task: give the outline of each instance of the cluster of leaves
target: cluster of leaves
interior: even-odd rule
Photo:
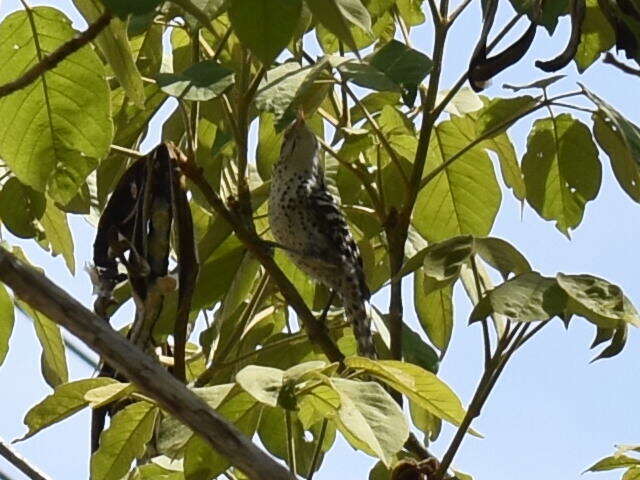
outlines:
[[[598,327],[595,344],[610,341],[600,357],[616,355],[625,344],[628,324],[639,325],[638,314],[617,286],[589,275],[540,276],[516,248],[489,235],[503,199],[492,157],[496,157],[502,179],[518,201],[525,202],[566,236],[582,222],[587,203],[598,197],[603,172],[598,146],[605,152],[621,187],[633,201],[640,202],[640,130],[586,87],[553,97],[547,92],[555,77],[513,90],[532,89],[542,94],[487,99],[458,84],[450,91],[438,92],[439,75],[447,60],[436,50],[433,60],[410,45],[404,35],[427,20],[421,0],[284,0],[276,8],[271,0],[178,0],[172,1],[73,0],[76,8],[91,23],[107,8],[117,16],[95,40],[46,71],[25,88],[0,98],[0,158],[4,161],[0,202],[0,218],[9,232],[61,255],[74,272],[74,247],[66,216],[80,213],[96,223],[115,189],[159,108],[172,97],[180,106],[162,124],[163,138],[179,144],[195,161],[209,185],[232,207],[249,197],[247,222],[263,239],[270,240],[266,203],[272,167],[278,158],[285,124],[302,108],[319,138],[333,134],[332,142],[322,142],[328,184],[340,200],[364,260],[365,275],[372,293],[413,274],[415,310],[430,343],[405,324],[400,342],[404,360],[371,361],[355,357],[355,340],[338,304],[328,313],[328,334],[347,358],[343,368],[330,364],[298,327],[280,289],[220,214],[212,211],[203,192],[187,184],[200,273],[194,288],[188,318],[202,333],[186,347],[186,380],[195,392],[249,436],[257,433],[266,449],[306,476],[319,467],[338,430],[353,446],[382,460],[371,476],[387,478],[406,441],[410,425],[381,383],[408,397],[413,425],[435,441],[442,420],[463,427],[469,419],[456,396],[435,375],[449,344],[454,325],[453,286],[460,279],[475,306],[470,320],[484,323],[491,316],[498,341],[510,325],[581,316]],[[228,462],[131,386],[106,377],[69,382],[64,346],[58,326],[0,287],[0,364],[7,354],[15,304],[33,320],[43,351],[43,376],[56,391],[27,414],[28,437],[87,406],[98,408],[116,402],[122,407],[103,434],[91,464],[93,478],[212,478],[229,468]],[[12,13],[0,25],[0,85],[12,81],[74,36],[68,17],[54,8],[38,7]],[[615,44],[617,30],[598,0],[588,0],[574,59],[581,72]],[[313,311],[321,311],[330,297],[325,288],[312,282],[277,249],[274,260]],[[540,13],[532,2],[512,0],[513,6],[552,33],[568,2],[547,2]],[[154,343],[166,346],[174,332],[178,290],[167,292],[153,331]],[[549,116],[534,121],[523,158],[519,161],[507,129],[526,115],[546,110]],[[394,316],[372,311],[381,358],[392,358]],[[132,295],[129,284],[116,288],[109,316]],[[436,45],[443,45],[450,23],[434,14]],[[259,130],[255,162],[247,148],[251,125]],[[311,31],[322,51],[315,59],[306,51]],[[501,274],[505,282],[493,288],[487,265]],[[171,53],[163,50],[165,33],[170,37]],[[625,21],[634,28],[633,15],[623,10]],[[405,212],[406,224],[393,222]],[[140,465],[128,472],[134,458]]]
[[[640,458],[637,457],[637,453],[640,452],[640,446],[636,445],[620,445],[617,449],[614,455],[603,458],[588,469],[589,472],[597,472],[621,469],[627,469],[622,476],[622,480],[635,480],[640,478]]]

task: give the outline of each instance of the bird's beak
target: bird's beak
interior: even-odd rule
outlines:
[[[294,123],[295,128],[303,126],[307,123],[306,122],[304,115],[304,111],[300,108],[297,112],[297,117]]]

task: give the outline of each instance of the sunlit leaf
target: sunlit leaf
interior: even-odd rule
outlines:
[[[640,466],[640,459],[635,458],[624,455],[617,455],[604,458],[596,463],[587,470],[592,472],[612,470],[614,469],[632,467],[636,466]]]
[[[600,326],[607,328],[615,328],[621,321],[640,327],[640,317],[635,308],[619,287],[597,277],[589,275],[567,275],[560,273],[556,277],[559,285],[566,293],[570,300],[567,306],[572,312],[584,317]]]
[[[314,17],[325,27],[352,49],[357,49],[356,43],[350,30],[350,25],[356,25],[367,33],[371,28],[371,18],[369,13],[360,0],[305,0]]]
[[[610,49],[615,44],[615,33],[601,9],[598,0],[586,0],[586,7],[585,16],[582,25],[580,42],[575,57],[576,64],[580,73],[584,72],[587,68],[597,60],[601,53]]]
[[[22,182],[38,191],[48,190],[50,197],[63,204],[72,199],[89,174],[109,150],[113,130],[110,116],[109,93],[102,62],[89,45],[62,60],[54,69],[45,73],[26,88],[0,99],[0,156]],[[28,15],[23,9],[8,16],[0,25],[0,63],[6,66],[0,72],[0,84],[12,81],[38,62],[39,55],[34,42]],[[61,11],[48,7],[37,7],[31,9],[42,55],[46,55],[76,35],[69,20]]]
[[[211,60],[207,60],[190,66],[180,74],[166,73],[159,73],[157,77],[158,84],[163,91],[170,95],[187,100],[200,101],[205,101],[213,99],[223,93],[234,81],[234,75],[233,71],[226,68]]]
[[[414,274],[414,304],[419,321],[430,340],[443,354],[447,349],[451,336],[453,328],[453,302],[452,300],[453,290],[452,286],[447,286],[427,292],[425,285],[425,274],[420,270]]]
[[[387,465],[391,464],[395,455],[402,447],[409,433],[409,429],[403,414],[398,405],[388,393],[376,382],[361,382],[344,379],[331,378],[331,384],[339,394],[340,402],[340,407],[338,411],[338,427],[350,443],[357,439],[358,443],[365,443],[374,454]]]
[[[547,118],[536,121],[527,141],[527,151],[522,162],[527,194],[527,201],[543,218],[556,221],[556,227],[566,235],[580,224],[587,202],[595,198],[600,188],[602,171],[598,156],[598,152],[588,128],[583,124],[566,113],[553,118]]]
[[[159,409],[153,404],[145,402],[137,402],[122,409],[114,416],[108,428],[100,435],[100,445],[97,451],[91,456],[91,479],[96,480],[119,480],[129,471],[132,461],[142,455],[146,444],[151,438],[154,430],[155,422]]]
[[[18,304],[19,308],[33,321],[37,337],[42,347],[41,366],[43,376],[49,385],[53,387],[66,383],[68,380],[68,370],[64,344],[59,326],[40,312],[32,308],[21,300]]]
[[[245,45],[266,65],[270,65],[277,56],[287,45],[291,39],[296,26],[300,17],[302,6],[302,0],[286,0],[278,2],[276,9],[270,0],[231,0],[228,12],[234,31],[241,41]]]
[[[470,316],[470,322],[482,320],[493,313],[498,313],[514,321],[521,322],[546,321],[556,316],[563,316],[566,304],[566,295],[554,279],[545,277],[536,272],[528,272],[515,277],[489,291],[474,308]]]
[[[96,39],[95,43],[105,57],[128,97],[136,106],[143,109],[145,99],[144,88],[141,75],[134,60],[130,43],[127,34],[127,23],[119,19],[112,19],[110,23]],[[99,0],[72,0],[75,6],[89,23],[96,21],[105,9]]]
[[[460,425],[465,415],[465,411],[458,396],[442,381],[435,375],[415,365],[393,360],[373,360],[361,357],[348,357],[345,362],[350,367],[363,370],[381,380],[410,398],[423,408],[440,418],[456,425]]]
[[[0,284],[0,367],[3,363],[9,350],[9,342],[13,329],[15,320],[14,307],[12,300],[3,284]]]
[[[113,379],[103,377],[86,379],[63,384],[55,388],[54,392],[29,410],[24,419],[24,424],[29,428],[28,432],[19,440],[24,440],[34,435],[43,429],[60,421],[72,415],[88,405],[89,402],[84,398],[85,394],[92,389],[116,383]]]
[[[278,397],[283,386],[284,380],[284,373],[282,370],[254,365],[249,365],[236,374],[236,381],[240,386],[257,400],[272,407],[276,407],[278,403]]]

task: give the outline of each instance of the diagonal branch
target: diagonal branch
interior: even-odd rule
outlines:
[[[154,359],[135,347],[105,322],[87,309],[36,269],[27,265],[5,249],[0,247],[0,280],[12,289],[16,296],[60,325],[79,338],[156,401],[163,408],[204,438],[214,449],[229,459],[231,463],[254,480],[291,480],[290,472],[253,443],[233,425],[218,414],[168,372]]]
[[[190,160],[183,159],[182,168],[186,176],[197,186],[215,212],[232,227],[238,238],[248,250],[263,266],[278,287],[287,302],[297,314],[311,342],[319,347],[331,362],[341,362],[344,356],[328,333],[325,325],[314,316],[297,290],[276,263],[266,243],[247,228],[244,221],[229,210],[217,193],[205,179],[200,168]]]
[[[102,15],[81,34],[65,43],[25,72],[17,79],[0,86],[0,98],[1,98],[25,87],[33,82],[44,73],[56,67],[64,59],[92,41],[106,28],[112,19],[112,15],[109,11],[105,11]]]
[[[4,457],[7,461],[23,473],[29,478],[33,480],[50,480],[50,477],[43,473],[36,467],[14,450],[11,445],[6,442],[0,437],[0,456]]]

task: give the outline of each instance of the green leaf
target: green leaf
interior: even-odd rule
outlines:
[[[8,180],[3,186],[0,192],[0,217],[7,228],[15,235],[21,238],[29,238],[41,236],[42,232],[42,227],[39,222],[45,212],[46,206],[45,196],[22,183],[14,177]]]
[[[144,452],[146,444],[152,437],[159,409],[153,404],[146,402],[138,402],[124,408],[115,415],[111,421],[109,428],[100,435],[100,445],[97,451],[92,454],[90,467],[92,480],[120,480],[129,470],[133,460],[141,457]]]
[[[54,256],[62,254],[67,267],[72,274],[75,274],[75,268],[74,245],[72,234],[67,221],[67,217],[66,213],[56,207],[50,199],[47,199],[47,205],[41,220],[42,227],[51,246],[52,252]]]
[[[531,266],[527,260],[514,246],[502,239],[493,237],[478,237],[474,239],[474,252],[480,256],[483,260],[502,274],[503,278],[507,278],[510,273],[517,275],[531,271]]]
[[[186,445],[184,456],[184,465],[185,479],[192,480],[207,480],[215,478],[228,468],[230,464],[228,460],[210,447],[200,436],[193,434]],[[256,402],[249,394],[239,389],[234,389],[222,402],[217,408],[212,405],[218,412],[228,420],[234,423],[236,427],[248,437],[252,437],[256,430],[261,412],[261,408],[255,408]],[[184,427],[187,431],[192,432]]]
[[[536,121],[527,141],[527,151],[523,159],[522,166],[525,180],[528,202],[544,219],[556,221],[556,227],[568,237],[569,230],[578,226],[582,219],[586,203],[595,198],[600,188],[602,173],[596,146],[587,127],[566,113],[553,118],[547,118]]]
[[[233,84],[235,77],[233,71],[227,68],[223,67],[215,61],[208,60],[189,66],[182,74],[164,73],[157,74],[157,83],[164,92],[175,97],[195,101],[205,101],[210,100],[222,94],[229,86]]]
[[[394,460],[395,454],[400,451],[409,434],[409,428],[402,412],[395,401],[377,382],[362,382],[332,377],[329,381],[339,396],[340,402],[338,413],[338,427],[352,445],[358,449],[363,442],[385,465],[390,465]]]
[[[506,186],[512,189],[514,194],[519,200],[524,201],[526,194],[526,188],[522,171],[518,162],[513,144],[505,131],[484,141],[481,145],[486,149],[494,152],[498,157],[499,162],[503,179]]]
[[[480,136],[489,134],[491,132],[498,134],[503,132],[513,124],[515,120],[538,103],[538,99],[528,95],[508,98],[497,98],[491,99],[483,109],[479,113],[477,124],[477,134]]]
[[[139,108],[144,108],[145,96],[142,78],[134,60],[130,43],[127,34],[127,23],[119,19],[112,19],[108,26],[96,38],[95,43],[109,64],[120,84],[125,91],[128,98]],[[102,4],[97,0],[72,0],[75,6],[89,23],[96,21],[104,11]]]
[[[284,373],[282,370],[268,367],[264,367],[256,365],[249,365],[236,374],[236,382],[248,393],[258,401],[272,407],[276,407],[278,403],[278,398],[281,390],[284,384]]]
[[[228,13],[234,31],[242,43],[248,47],[262,62],[265,66],[269,66],[280,53],[289,43],[300,18],[302,7],[302,0],[280,0],[275,7],[271,0],[231,0]]]
[[[403,43],[396,40],[392,40],[374,53],[368,60],[371,65],[381,72],[395,83],[400,86],[403,95],[403,99],[406,105],[412,106],[415,100],[417,93],[417,88],[431,70],[433,64],[430,58],[420,52],[409,47]]]
[[[606,471],[621,468],[634,467],[640,465],[640,459],[638,459],[624,455],[618,455],[614,456],[610,456],[602,459],[588,469],[587,471],[595,472],[600,471]]]
[[[557,315],[562,317],[566,304],[566,295],[554,279],[545,277],[536,272],[528,272],[515,277],[491,290],[477,303],[470,316],[470,322],[482,320],[493,313],[501,314],[516,322],[546,321]]]
[[[103,377],[86,379],[63,384],[56,387],[53,393],[49,395],[43,400],[28,411],[24,419],[24,423],[28,428],[28,432],[18,440],[22,441],[34,435],[45,428],[54,424],[72,415],[87,406],[88,402],[84,397],[87,392],[95,388],[116,383],[113,379]]]
[[[584,72],[587,68],[597,60],[602,52],[609,50],[615,44],[615,32],[600,8],[598,0],[586,0],[586,10],[584,19],[582,24],[580,40],[574,60],[580,73]]]
[[[373,360],[361,357],[349,357],[344,361],[349,367],[362,370],[376,377],[407,396],[432,414],[455,425],[460,425],[464,418],[465,412],[460,400],[452,390],[434,374],[415,365],[393,360]]]
[[[559,286],[565,291],[569,298],[567,306],[570,311],[586,318],[599,326],[606,328],[614,328],[622,322],[629,323],[636,326],[640,326],[640,318],[637,311],[619,287],[603,279],[589,275],[567,275],[560,273],[556,277]]]
[[[636,202],[640,202],[640,167],[637,159],[634,155],[634,152],[628,148],[628,144],[620,131],[611,120],[600,112],[591,116],[594,122],[593,130],[597,142],[609,157],[612,169],[617,180],[624,191]]]
[[[640,480],[640,467],[632,467],[625,472],[621,480]]]
[[[466,235],[451,238],[441,242],[433,244],[426,248],[424,252],[423,265],[423,270],[426,276],[430,277],[437,282],[433,287],[448,285],[456,280],[460,273],[461,266],[468,261],[470,256],[473,252],[474,240],[471,236]]]
[[[26,303],[19,301],[17,306],[33,321],[37,337],[42,347],[41,364],[43,376],[48,384],[54,388],[57,386],[68,382],[68,370],[64,345],[61,332],[58,325],[38,311],[32,308]]]
[[[453,328],[453,300],[452,302],[453,289],[451,285],[438,289],[427,292],[425,288],[426,279],[423,271],[419,270],[414,275],[414,304],[419,321],[429,339],[444,355],[449,344]]]
[[[400,16],[401,16],[408,26],[414,26],[419,25],[425,22],[426,17],[422,9],[423,0],[397,0],[396,2]]]
[[[135,391],[136,389],[135,385],[128,383],[122,383],[118,382],[96,387],[88,391],[87,392],[84,397],[89,403],[90,407],[94,409],[107,405],[115,401],[125,398]]]
[[[622,138],[627,149],[632,155],[636,159],[640,158],[640,129],[635,125],[629,121],[610,105],[581,85],[586,96],[597,106],[599,110],[598,114],[603,116],[605,120]]]
[[[287,434],[285,427],[285,411],[281,408],[268,408],[263,411],[258,431],[260,441],[270,453],[285,461],[288,459]],[[291,412],[293,442],[298,473],[304,477],[308,476],[321,427],[322,422],[318,422],[306,430],[295,412]],[[329,450],[335,440],[336,427],[334,422],[328,422],[321,448],[321,457],[317,467],[320,468],[323,453]]]
[[[461,234],[487,235],[491,229],[501,202],[501,191],[496,179],[492,163],[484,149],[478,145],[465,153],[433,178],[420,192],[416,204],[416,213],[413,220],[414,225],[423,237],[430,241],[439,241]],[[455,117],[451,120],[440,123],[433,131],[427,161],[426,175],[466,147],[476,136],[475,121],[469,117]]]
[[[15,319],[14,306],[12,300],[3,284],[0,284],[0,366],[2,365],[7,355],[9,348],[9,342],[13,330]]]
[[[276,130],[281,130],[287,122],[295,118],[296,109],[301,108],[304,112],[313,113],[322,102],[330,86],[329,77],[325,69],[329,64],[328,59],[320,60],[316,65],[302,67],[294,62],[287,62],[268,71],[261,83],[255,96],[255,106],[259,111],[273,113],[277,122]]]
[[[371,31],[371,18],[369,13],[360,0],[305,0],[305,2],[313,14],[314,18],[352,49],[357,51],[357,46],[350,29],[350,23],[367,32]]]
[[[150,12],[156,8],[160,4],[161,0],[137,0],[133,2],[126,0],[101,0],[110,10],[123,19],[130,14],[134,14],[138,15]]]
[[[20,181],[40,192],[47,190],[54,200],[65,204],[73,198],[89,173],[97,167],[97,162],[108,153],[113,129],[110,117],[110,98],[102,62],[89,45],[62,60],[54,69],[45,73],[30,85],[0,100],[0,156]],[[8,67],[0,70],[0,84],[12,81],[38,62],[39,55],[35,45],[28,15],[25,11],[19,11],[8,16],[0,25],[0,63]],[[76,35],[66,16],[57,10],[47,7],[37,7],[31,10],[41,52],[45,56]]]
[[[265,181],[269,180],[272,175],[272,171],[274,166],[279,159],[282,140],[284,133],[276,131],[275,116],[271,113],[265,112],[260,115],[256,165],[261,178]]]
[[[439,366],[439,360],[438,355],[435,350],[422,339],[420,335],[409,327],[405,325],[402,334],[402,348],[405,361],[419,366],[433,373],[437,373]]]
[[[510,0],[511,4],[518,13],[526,13],[528,17],[531,21],[544,26],[550,35],[553,34],[557,25],[559,16],[566,14],[569,0],[558,0],[551,2],[545,2],[539,5],[536,1],[528,0]]]

